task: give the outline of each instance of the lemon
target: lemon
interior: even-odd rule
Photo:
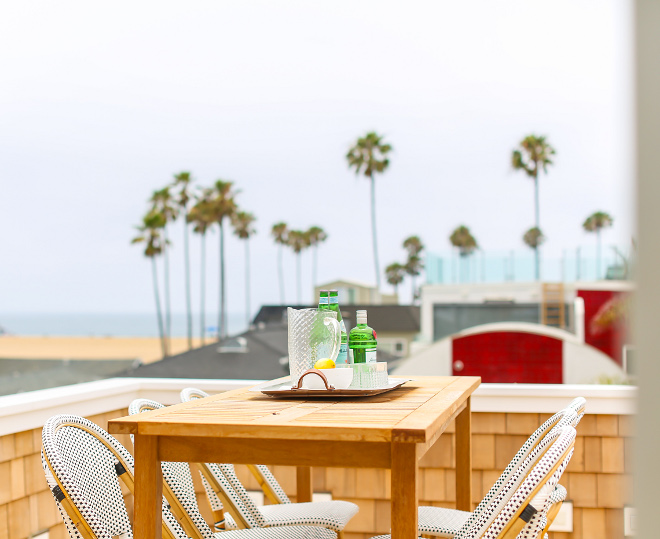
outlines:
[[[319,360],[314,364],[314,368],[319,369],[330,369],[335,368],[335,363],[332,359],[328,358],[324,358]]]

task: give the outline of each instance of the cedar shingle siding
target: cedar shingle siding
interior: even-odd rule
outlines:
[[[561,482],[568,490],[568,499],[574,502],[574,533],[552,533],[549,539],[623,539],[623,506],[632,504],[631,489],[631,474],[632,418],[628,416],[604,415],[587,415],[578,426],[575,454]],[[47,489],[40,461],[41,429],[28,431],[0,437],[0,539],[24,539],[48,529],[51,539],[66,539],[67,535],[51,496]],[[360,511],[351,521],[346,529],[346,539],[367,539],[379,533],[388,533],[390,525],[389,470],[365,469],[314,469],[314,486],[316,492],[331,492],[334,498],[352,501],[360,505]],[[550,414],[473,413],[473,487],[475,504],[481,499],[525,440]],[[452,425],[421,462],[419,489],[420,504],[447,507],[454,507],[454,441]],[[295,472],[293,468],[274,467],[275,474],[289,496],[295,501]],[[126,409],[88,418],[106,429],[109,418],[127,415]],[[258,485],[244,466],[237,466],[239,477],[250,490],[259,490]],[[200,507],[206,518],[210,517],[201,482],[195,477]],[[128,436],[117,436],[127,448],[132,449]],[[126,495],[130,515],[132,504],[131,496]]]

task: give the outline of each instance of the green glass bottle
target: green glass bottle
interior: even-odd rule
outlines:
[[[337,313],[337,319],[340,325],[341,333],[341,342],[338,356],[336,360],[336,364],[349,364],[348,353],[348,341],[346,327],[341,315],[341,311],[338,302],[338,290],[329,290],[329,309]]]
[[[367,310],[357,310],[356,317],[357,326],[350,331],[348,341],[350,363],[376,363],[377,337],[376,333],[372,328],[367,325]]]
[[[321,310],[327,310],[329,307],[329,294],[328,290],[320,290],[319,296],[319,300],[318,309]]]

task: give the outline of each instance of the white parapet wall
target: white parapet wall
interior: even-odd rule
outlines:
[[[126,408],[134,398],[149,398],[168,404],[179,403],[179,392],[186,387],[196,387],[212,394],[255,385],[263,381],[250,380],[170,379],[142,378],[114,378],[106,380],[91,382],[0,397],[0,436],[41,427],[50,416],[61,413],[90,416]],[[636,413],[637,388],[632,386],[590,385],[482,384],[472,397],[472,410],[476,412],[535,413],[553,413],[562,408],[575,397],[580,396],[587,398],[587,414],[600,414],[630,415]]]

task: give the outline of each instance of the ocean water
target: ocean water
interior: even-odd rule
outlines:
[[[155,337],[159,336],[156,315],[147,313],[106,314],[92,313],[65,313],[61,314],[27,313],[0,313],[0,333],[4,332],[15,335],[42,336],[100,336]],[[240,313],[229,313],[227,320],[229,334],[232,335],[243,332],[247,327],[245,315]],[[173,337],[185,337],[187,333],[186,315],[177,313],[171,316],[171,333]],[[213,336],[217,330],[217,313],[206,317],[206,333]],[[200,333],[198,316],[193,316],[193,336],[197,337]]]

